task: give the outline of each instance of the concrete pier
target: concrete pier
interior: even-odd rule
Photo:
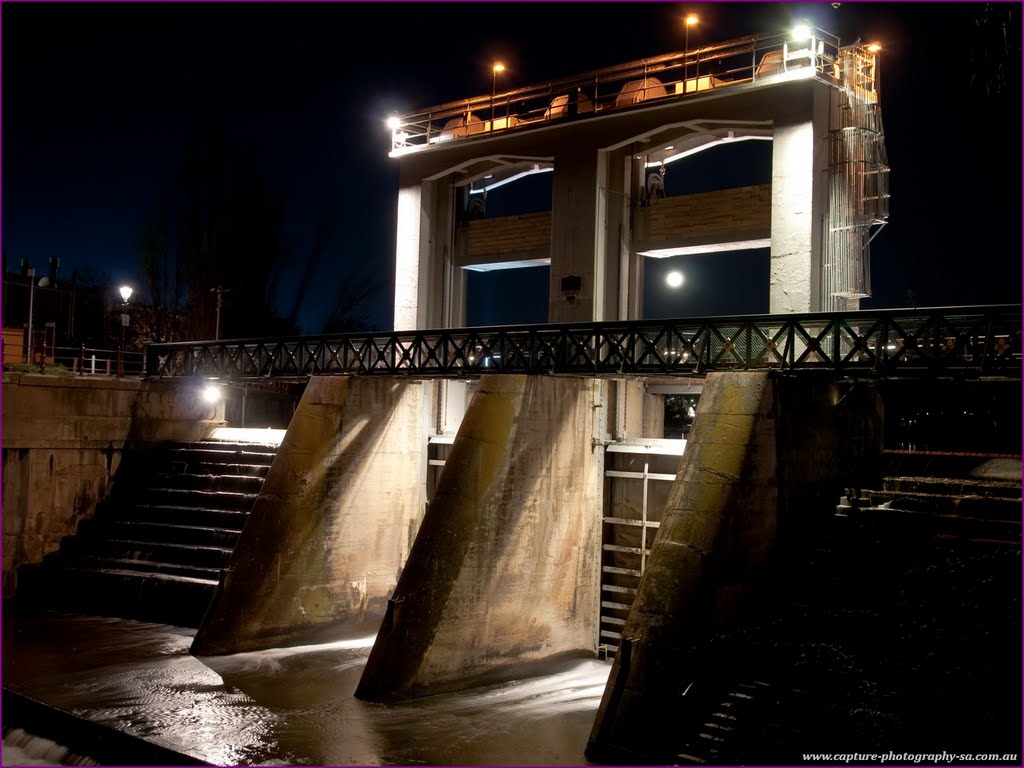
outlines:
[[[422,514],[422,479],[425,443],[422,433],[423,383],[404,380],[315,376],[308,384],[236,548],[223,583],[197,633],[191,652],[197,655],[214,655],[312,642],[330,633],[368,632],[377,627],[400,574]]]
[[[482,378],[457,435],[402,576],[396,588],[355,695],[372,701],[389,701],[460,689],[522,670],[522,665],[568,654],[595,654],[599,595],[602,449],[592,442],[599,381],[535,376],[493,376]]]
[[[781,538],[795,539],[814,530],[814,517],[824,518],[850,472],[865,473],[881,448],[881,411],[877,394],[870,386],[811,378],[793,379],[773,378],[770,373],[709,374],[662,524],[634,602],[585,754],[597,763],[630,764],[674,762],[677,733],[674,725],[687,706],[686,690],[702,671],[702,661],[693,649],[728,623],[777,548]]]

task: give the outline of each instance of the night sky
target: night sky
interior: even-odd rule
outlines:
[[[281,275],[280,309],[291,301],[302,259],[324,221],[333,233],[299,315],[303,332],[317,333],[340,284],[375,274],[382,284],[359,309],[370,325],[390,328],[397,176],[383,120],[393,109],[401,112],[490,91],[490,62],[505,61],[507,86],[519,86],[683,48],[681,14],[695,10],[703,21],[691,34],[691,44],[785,29],[800,17],[840,36],[842,42],[881,40],[881,95],[891,174],[891,218],[871,249],[874,296],[864,307],[1020,302],[1021,298],[1021,110],[1020,3],[986,11],[985,4],[857,3],[786,4],[574,3],[405,4],[391,3],[73,4],[4,2],[2,6],[2,236],[7,269],[27,259],[43,274],[49,257],[58,256],[65,281],[73,269],[104,271],[113,283],[141,283],[138,251],[142,222],[154,209],[188,142],[216,130],[259,151],[269,184],[280,191],[286,204],[285,245],[290,257]],[[705,303],[691,314],[730,313],[734,308]],[[1001,21],[1011,7],[1008,44],[1003,43]],[[707,280],[729,280],[728,270],[717,277],[709,267]]]

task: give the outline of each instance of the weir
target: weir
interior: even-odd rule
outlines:
[[[731,629],[771,588],[778,565],[831,533],[839,498],[856,508],[861,490],[881,487],[896,398],[885,398],[886,381],[977,380],[982,388],[1021,380],[1021,306],[858,310],[868,292],[868,243],[889,213],[874,52],[815,31],[809,41],[759,37],[626,65],[539,87],[445,105],[397,118],[391,152],[399,167],[394,327],[401,330],[286,339],[241,339],[149,345],[142,392],[162,387],[181,396],[198,382],[301,381],[305,388],[189,649],[214,667],[231,654],[376,634],[354,695],[368,701],[395,703],[520,677],[562,657],[615,657],[585,755],[594,762],[677,762],[721,686],[704,671],[708,641]],[[752,244],[769,249],[768,314],[672,319],[644,317],[644,269],[671,254],[728,252]],[[773,141],[771,185],[667,203],[649,184],[649,173],[703,149],[741,139]],[[547,264],[546,322],[466,328],[468,272],[517,268]],[[507,221],[477,217],[476,193],[542,171],[552,171],[552,209],[526,233]],[[688,433],[667,431],[666,397],[699,397]],[[684,213],[710,209],[736,202],[738,216],[696,229]],[[223,413],[202,420],[196,439],[223,421]],[[538,99],[545,105],[516,116],[507,110]],[[5,538],[5,580],[14,569]],[[67,536],[79,518],[53,526]],[[153,435],[159,418],[137,421]]]

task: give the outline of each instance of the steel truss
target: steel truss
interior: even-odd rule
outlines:
[[[854,376],[936,375],[956,373],[1021,377],[1022,305],[872,310],[821,313],[489,327],[401,332],[367,332],[271,339],[248,339],[148,344],[146,373],[152,377],[200,376],[232,379],[297,378],[319,375],[397,375],[421,378],[458,378],[507,373],[519,374],[700,376],[713,371],[774,369],[785,372],[815,371]]]

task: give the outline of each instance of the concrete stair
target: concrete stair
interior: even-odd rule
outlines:
[[[114,616],[194,627],[200,624],[276,453],[273,447],[211,441],[193,444],[172,444],[125,458],[110,497],[98,507],[94,518],[80,522],[76,535],[64,538],[58,551],[47,556],[41,564],[20,568],[17,601],[19,607]]]
[[[839,514],[855,518],[859,524],[887,527],[891,535],[919,534],[942,538],[959,538],[978,542],[1019,546],[1021,542],[1022,499],[1021,462],[1017,460],[947,455],[918,455],[897,453],[887,455],[888,466],[880,488],[861,490],[855,498],[844,497],[837,510]]]
[[[678,735],[672,754],[656,754],[658,760],[683,765],[795,764],[803,753],[886,747],[911,752],[941,737],[948,747],[963,745],[976,732],[987,732],[994,743],[1019,722],[1019,710],[1005,714],[999,697],[982,700],[980,694],[1015,678],[1005,670],[1008,649],[1018,652],[1020,623],[1021,478],[1018,458],[911,454],[890,455],[880,487],[843,500],[836,511],[781,556],[756,585],[736,623],[693,648],[695,680],[682,680],[666,702],[666,719]]]

